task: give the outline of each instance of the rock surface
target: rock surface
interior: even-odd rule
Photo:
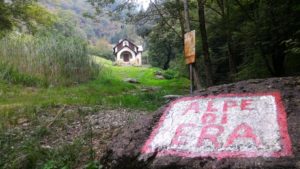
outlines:
[[[157,79],[160,79],[161,80],[166,78],[162,75],[155,75],[156,80]]]
[[[123,80],[125,81],[125,82],[137,84],[140,83],[137,79],[131,78],[127,78]]]
[[[160,90],[161,88],[162,87],[152,86],[147,87],[145,86],[141,88],[141,91],[144,92],[155,92]]]
[[[180,95],[166,95],[162,97],[169,100],[171,100],[177,99],[183,96]]]
[[[135,123],[123,129],[123,130],[120,134],[116,136],[108,146],[104,156],[102,157],[101,162],[106,168],[115,169],[188,169],[244,169],[248,168],[267,169],[295,169],[300,167],[300,145],[299,141],[300,135],[300,127],[299,122],[300,114],[300,77],[288,77],[286,78],[277,78],[253,80],[244,81],[232,84],[211,87],[206,90],[195,92],[194,95],[206,96],[233,93],[248,93],[267,92],[280,91],[285,110],[287,114],[288,132],[291,139],[293,156],[277,158],[273,157],[240,158],[228,158],[218,159],[209,157],[193,158],[186,158],[175,156],[157,156],[157,153],[141,154],[141,149],[159,120],[166,107],[163,107],[152,115],[144,115]]]

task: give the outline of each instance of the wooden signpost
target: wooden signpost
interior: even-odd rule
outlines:
[[[190,78],[191,83],[190,86],[190,92],[192,95],[193,91],[193,63],[195,63],[196,54],[195,47],[195,42],[196,42],[195,38],[196,38],[195,34],[195,30],[185,33],[184,38],[184,52],[185,60],[186,64],[189,64]]]
[[[184,9],[183,13],[185,22],[185,32],[186,32],[184,36],[184,50],[185,60],[186,64],[189,64],[190,78],[191,83],[190,86],[190,94],[194,93],[193,92],[193,63],[195,63],[195,58],[196,54],[195,49],[195,30],[191,31],[190,30],[189,16],[188,1],[186,0],[182,0],[184,5]]]
[[[195,47],[195,30],[185,33],[184,40],[184,50],[185,60],[186,64],[191,64],[195,63],[195,58],[196,54]]]

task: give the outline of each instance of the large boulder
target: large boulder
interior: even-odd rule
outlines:
[[[112,141],[108,146],[105,154],[101,160],[101,164],[110,169],[198,169],[202,168],[213,169],[244,169],[248,168],[271,169],[289,169],[300,168],[300,156],[299,149],[300,127],[299,123],[300,111],[300,77],[288,77],[286,78],[276,78],[244,81],[233,84],[222,85],[208,88],[207,90],[194,92],[194,97],[185,97],[175,101],[163,107],[151,115],[144,115],[135,123],[127,127],[117,136]],[[205,125],[200,127],[194,117],[202,112],[202,105],[206,105],[204,112],[210,114],[197,120],[200,123],[206,123],[211,126],[216,126],[204,132]],[[216,120],[219,116],[212,115],[217,113],[219,107],[223,113],[228,111],[228,117],[223,114],[218,126]],[[195,121],[181,128],[172,129],[181,119],[181,122]],[[181,112],[182,118],[177,118],[176,111]],[[193,142],[194,138],[197,147],[187,141]],[[172,138],[170,145],[167,141]],[[184,102],[189,100],[193,101],[190,103]],[[222,111],[219,105],[222,105]]]

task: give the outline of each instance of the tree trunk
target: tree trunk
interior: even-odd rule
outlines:
[[[209,50],[207,36],[206,28],[205,23],[205,18],[204,5],[204,1],[206,0],[197,0],[198,4],[198,10],[200,29],[202,41],[203,52],[204,58],[205,72],[206,78],[206,82],[207,86],[211,86],[213,85],[213,81],[212,68],[211,62],[209,54]]]
[[[196,89],[201,89],[202,87],[200,82],[199,71],[197,67],[196,68],[196,64],[193,64],[193,73],[194,85]]]
[[[184,27],[180,27],[186,29],[181,32],[185,33],[183,32],[189,32],[190,30],[189,13],[188,2],[187,0],[183,0],[184,8]],[[200,89],[202,88],[200,82],[198,70],[195,66],[195,64],[192,64],[192,73],[193,83],[193,87],[196,89]],[[183,37],[183,41],[184,43],[184,39]]]
[[[189,32],[190,30],[190,25],[189,18],[190,18],[189,14],[189,10],[188,1],[187,0],[183,0],[184,8],[184,13],[185,27],[185,32]]]
[[[226,40],[228,53],[228,62],[231,76],[237,72],[235,56],[233,47],[232,42],[232,36],[230,27],[229,18],[230,12],[229,14],[230,9],[229,8],[229,4],[228,0],[218,0],[217,3],[221,11],[219,14],[220,14],[224,23],[224,25]],[[225,9],[225,5],[226,7],[226,12]]]
[[[226,37],[227,35],[227,41],[228,53],[228,57],[230,72],[232,76],[234,74],[237,73],[236,62],[234,51],[232,44],[232,40],[231,33],[230,34],[229,29],[227,33]]]
[[[184,18],[184,12],[182,10],[180,0],[176,0],[176,3],[178,7],[178,17],[180,25],[182,37],[182,41],[184,44],[184,36],[185,32],[184,23],[185,25]]]
[[[285,73],[284,67],[285,55],[284,50],[285,52],[284,46],[283,46],[280,44],[276,44],[274,48],[273,47],[274,51],[272,55],[272,58],[274,70],[274,73],[276,77],[280,77],[284,75]]]
[[[169,66],[171,59],[172,52],[172,48],[170,45],[167,50],[168,50],[167,56],[167,60],[165,62],[163,66],[163,70],[167,70],[169,67]]]
[[[232,36],[231,32],[229,19],[230,13],[229,4],[228,0],[225,0],[226,10],[226,14],[224,8],[224,3],[222,3],[223,5],[223,11],[222,9],[223,16],[225,20],[226,28],[226,36],[228,51],[228,59],[229,63],[230,73],[232,75],[236,73],[237,73],[236,63],[236,59],[234,54],[234,50],[232,44]]]

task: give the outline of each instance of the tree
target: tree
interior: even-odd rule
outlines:
[[[142,11],[132,17],[131,22],[135,23],[135,25],[146,25],[144,26],[138,26],[138,34],[145,38],[149,51],[150,63],[156,66],[160,67],[164,69],[168,69],[170,61],[176,57],[182,55],[183,40],[183,36],[181,28],[179,24],[178,14],[182,15],[178,12],[178,8],[177,4],[172,1],[163,1],[159,2],[155,1],[151,1],[149,7],[146,11]]]
[[[198,9],[199,23],[199,27],[201,34],[202,41],[202,45],[204,60],[205,69],[206,79],[207,86],[209,86],[213,85],[213,78],[211,61],[209,53],[209,49],[207,37],[205,18],[205,11],[204,6],[205,0],[197,0],[198,4]]]
[[[173,31],[168,31],[168,29],[166,28],[162,29],[162,27],[157,25],[149,35],[147,39],[147,42],[149,50],[150,63],[154,66],[163,68],[165,70],[169,68],[170,61],[176,57],[178,53],[181,53],[182,49],[182,45],[181,40],[178,36],[177,37]]]
[[[243,20],[232,16],[232,24],[236,25],[240,25],[240,29],[234,31],[235,37],[237,39],[241,42],[243,50],[240,52],[242,56],[242,69],[239,71],[248,70],[254,70],[258,71],[264,69],[268,71],[270,75],[266,74],[264,76],[281,76],[286,75],[285,72],[286,49],[285,40],[294,38],[296,34],[295,34],[299,29],[299,8],[295,7],[300,5],[299,1],[286,0],[272,1],[268,0],[264,1],[251,1],[235,0],[234,6],[235,10],[234,12],[237,16],[246,18]],[[253,73],[249,76],[256,77]]]
[[[0,30],[3,31],[11,29],[13,24],[12,21],[12,14],[9,9],[8,6],[8,4],[4,3],[4,0],[0,1],[0,12],[1,10],[0,17]]]
[[[263,56],[265,60],[266,64],[268,64],[269,70],[273,76],[281,76],[285,75],[285,70],[284,65],[286,54],[286,47],[283,42],[284,41],[291,38],[295,36],[295,32],[299,30],[299,19],[300,15],[299,13],[299,9],[293,7],[299,5],[300,3],[295,1],[289,0],[285,1],[281,0],[275,2],[269,0],[259,3],[257,11],[258,17],[255,22],[257,27],[257,38]]]
[[[179,20],[181,27],[183,36],[184,38],[184,33],[189,32],[191,31],[190,26],[189,8],[189,6],[187,0],[183,0],[183,4],[184,8],[183,15],[185,17],[179,16]],[[194,86],[196,89],[200,89],[201,88],[198,71],[197,67],[194,65],[197,65],[193,63],[189,65],[190,73],[190,79],[191,79],[193,83],[191,87],[191,91],[192,93]],[[177,1],[175,2],[179,4],[179,1]],[[181,13],[181,11],[179,8],[179,13]],[[184,40],[183,38],[183,42],[184,44]]]
[[[233,46],[232,34],[233,30],[232,29],[232,25],[234,24],[230,23],[231,19],[230,17],[231,7],[233,2],[230,0],[213,0],[209,3],[206,3],[206,6],[210,9],[215,12],[215,14],[220,16],[221,18],[221,22],[219,26],[221,26],[223,30],[226,41],[227,52],[228,58],[229,67],[231,75],[232,76],[236,73],[237,73],[236,59],[234,45]]]
[[[201,46],[201,51],[197,49],[198,53],[202,53],[203,57],[198,56],[196,63],[200,75],[205,77],[207,86],[214,84],[228,83],[233,81],[254,78],[261,78],[273,76],[280,76],[289,75],[286,71],[287,68],[296,67],[291,65],[299,54],[296,52],[299,48],[300,7],[300,2],[291,0],[280,0],[276,1],[266,0],[262,1],[252,0],[193,0],[187,1],[190,6],[189,12],[191,16],[188,20],[190,24],[191,29],[195,29],[200,32],[198,46]],[[183,15],[183,3],[179,0],[164,0],[160,1],[152,0],[150,6],[147,11],[136,12],[131,15],[132,21],[139,25],[148,24],[147,28],[142,26],[137,31],[152,45],[148,45],[150,53],[153,57],[152,61],[162,65],[160,67],[168,68],[161,63],[168,63],[166,60],[172,59],[170,52],[160,56],[154,50],[159,49],[160,45],[170,43],[178,55],[182,55],[183,37],[185,32],[184,27],[184,23],[186,20]],[[167,38],[171,35],[177,38],[164,40],[163,37]],[[170,49],[170,47],[166,46],[160,50]],[[176,39],[182,44],[176,43],[174,39]],[[201,74],[205,71],[205,75]]]
[[[22,31],[28,31],[32,33],[36,32],[39,26],[43,26],[48,27],[52,25],[55,21],[55,16],[39,5],[32,0],[14,1],[8,1],[0,0],[0,12],[1,10],[0,17],[0,34],[2,33],[1,32],[10,30],[14,27],[19,27],[17,28],[21,29],[25,27],[27,29]]]

